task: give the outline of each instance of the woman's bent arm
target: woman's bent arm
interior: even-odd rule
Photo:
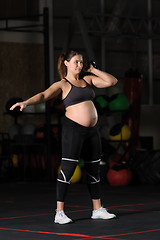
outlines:
[[[108,73],[95,68],[92,65],[91,67],[88,71],[95,75],[91,75],[84,77],[84,78],[92,83],[95,87],[100,88],[104,88],[109,87],[115,85],[118,81],[114,76]]]

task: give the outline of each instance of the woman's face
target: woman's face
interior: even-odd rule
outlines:
[[[73,56],[70,60],[71,61],[66,61],[67,70],[72,72],[76,74],[79,74],[81,71],[83,67],[83,59],[82,55],[77,55]]]

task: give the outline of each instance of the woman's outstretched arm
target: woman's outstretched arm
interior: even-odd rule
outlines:
[[[25,107],[29,105],[33,105],[45,102],[50,99],[57,96],[58,95],[59,95],[62,89],[62,84],[60,80],[59,82],[57,82],[53,84],[47,89],[45,91],[41,92],[26,100],[22,102],[19,102],[13,105],[10,109],[11,110],[12,110],[17,107],[20,107],[20,111],[22,111]]]

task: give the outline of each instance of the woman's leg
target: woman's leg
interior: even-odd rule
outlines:
[[[62,135],[62,155],[61,166],[61,170],[57,179],[57,210],[63,210],[64,206],[65,196],[66,198],[67,190],[74,172],[79,160],[80,153],[82,146],[83,140],[83,136],[81,136],[80,125],[66,118],[63,126]]]
[[[67,193],[68,187],[70,183],[72,177],[78,163],[78,159],[64,158],[62,158],[61,163],[61,169],[57,179],[57,211],[60,207],[60,210],[63,210],[65,198]]]
[[[86,155],[85,162],[86,170],[87,174],[88,186],[89,190],[92,200],[93,205],[93,209],[91,218],[94,219],[110,219],[115,217],[115,215],[113,214],[108,213],[108,211],[104,208],[101,206],[100,191],[100,170],[101,150],[101,143],[99,133],[97,129],[95,128],[90,134],[90,139],[86,139],[88,140],[86,146],[88,150],[85,155]]]
[[[72,222],[72,220],[68,217],[66,215],[63,210],[64,210],[64,202],[68,187],[68,186],[70,183],[71,178],[74,172],[77,165],[77,162],[78,160],[62,158],[61,166],[61,170],[58,177],[57,182],[57,211],[55,217],[55,223],[64,224],[66,224]]]
[[[83,154],[84,161],[86,170],[87,180],[89,193],[90,193],[93,204],[93,208],[98,208],[96,207],[101,206],[100,201],[100,170],[101,150],[101,145],[100,136],[97,127],[92,127],[94,128],[89,128],[88,131],[87,137],[84,143]]]
[[[97,210],[97,209],[101,208],[101,200],[99,199],[92,199],[93,209],[93,210]]]
[[[79,152],[79,145],[74,146],[74,142],[77,140],[73,141],[72,141],[75,136],[74,132],[76,131],[73,129],[63,129],[62,142],[62,150],[61,169],[57,179],[57,209],[55,217],[55,223],[64,224],[72,222],[72,220],[66,216],[66,215],[63,210],[64,210],[64,203],[67,192],[67,190],[74,172],[78,163],[79,155],[76,156],[77,152]]]
[[[57,202],[57,211],[62,211],[64,208],[64,202],[58,201]]]

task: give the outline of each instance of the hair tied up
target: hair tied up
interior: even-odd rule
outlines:
[[[65,62],[66,58],[67,55],[65,51],[64,53],[62,53],[61,57],[63,62],[64,60]]]

